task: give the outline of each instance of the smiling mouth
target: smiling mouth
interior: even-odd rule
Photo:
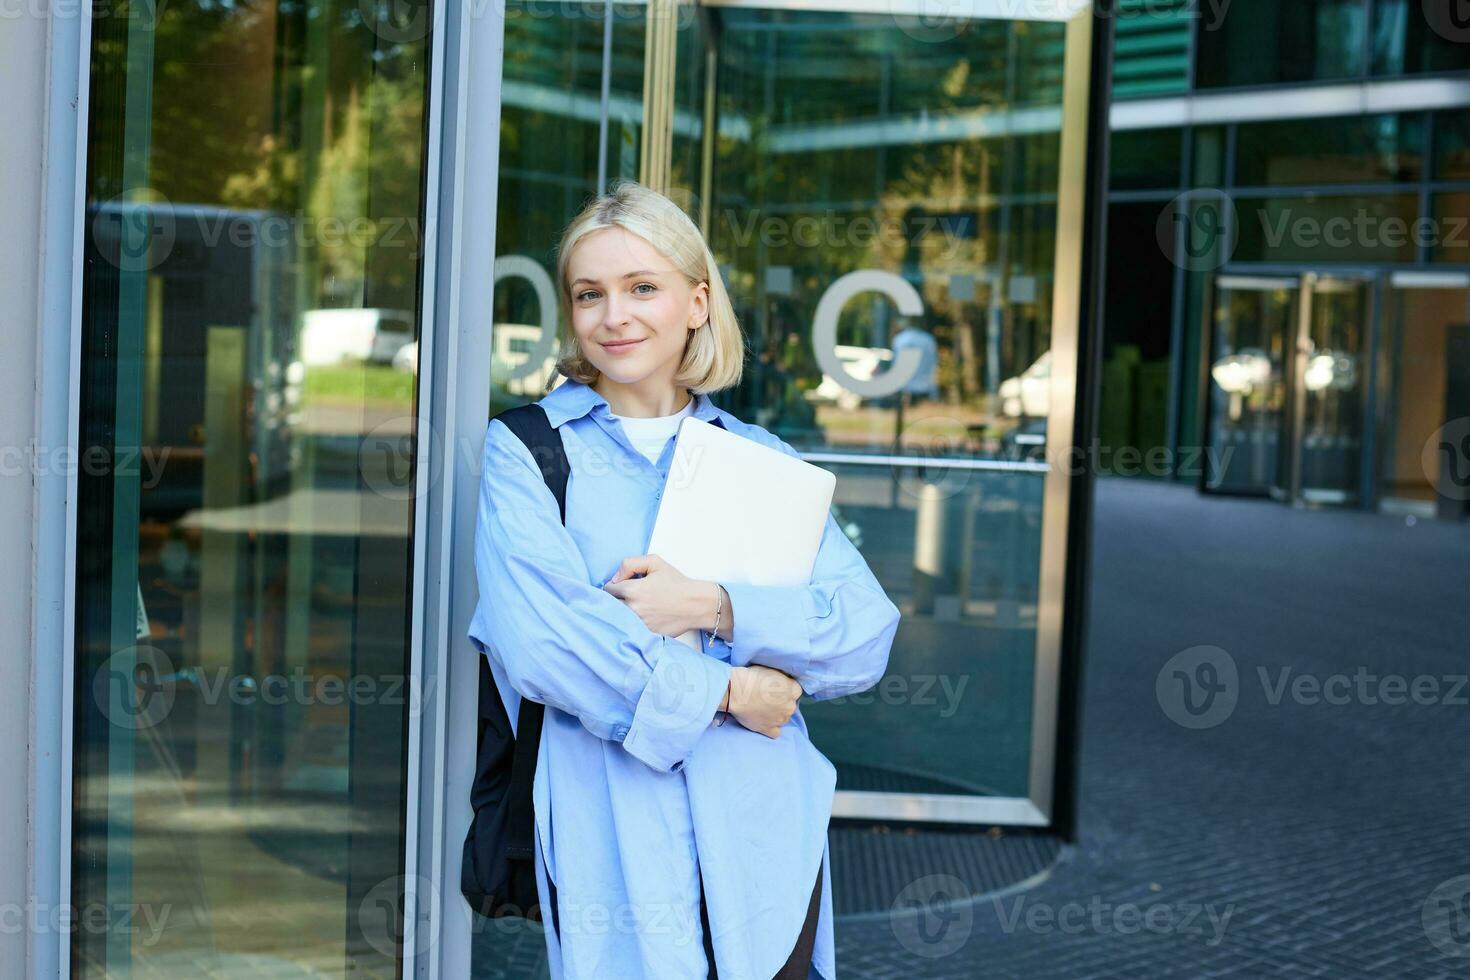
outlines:
[[[618,351],[630,349],[641,343],[642,339],[635,340],[608,342],[603,342],[602,346],[611,351]]]

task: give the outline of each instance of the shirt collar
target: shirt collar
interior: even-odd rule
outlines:
[[[559,386],[542,398],[540,402],[553,428],[558,428],[565,423],[595,412],[607,417],[612,414],[606,399],[591,386],[573,379],[565,379]],[[718,411],[706,394],[690,392],[694,401],[692,415],[712,424],[718,424]]]

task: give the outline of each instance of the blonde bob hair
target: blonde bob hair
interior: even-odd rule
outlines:
[[[582,238],[600,230],[619,227],[647,241],[693,285],[704,282],[709,286],[707,322],[690,332],[673,382],[696,393],[710,393],[738,385],[743,371],[744,345],[742,333],[716,263],[699,229],[682,209],[669,198],[632,180],[615,183],[608,193],[591,201],[566,229],[559,244],[557,278],[562,319],[567,326],[555,366],[561,375],[591,386],[602,373],[585,358],[571,323],[571,298],[568,277],[569,257]]]

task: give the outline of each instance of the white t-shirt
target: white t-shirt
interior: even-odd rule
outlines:
[[[656,417],[630,417],[613,414],[628,435],[636,449],[655,464],[669,439],[674,435],[681,420],[692,414],[695,398],[691,395],[688,402],[681,411],[672,415]]]

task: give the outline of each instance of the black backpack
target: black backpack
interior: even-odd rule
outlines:
[[[476,773],[469,796],[474,813],[463,846],[461,890],[472,909],[486,918],[517,916],[541,922],[543,910],[538,897],[534,864],[534,819],[532,791],[545,706],[525,698],[521,699],[518,723],[514,733],[485,656],[481,654],[479,676],[479,714]],[[564,524],[569,466],[560,437],[539,404],[532,403],[505,410],[496,416],[528,447],[557,503]]]

